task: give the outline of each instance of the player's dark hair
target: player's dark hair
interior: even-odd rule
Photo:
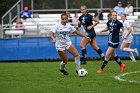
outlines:
[[[127,21],[127,15],[125,14],[121,14],[125,16],[125,17]]]
[[[124,15],[126,17],[128,15],[125,14],[121,14]]]
[[[67,16],[68,18],[67,12],[65,10],[63,13],[62,11],[61,18],[63,16]]]

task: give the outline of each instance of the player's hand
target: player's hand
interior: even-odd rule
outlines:
[[[87,30],[91,30],[93,28],[92,24],[91,26],[89,26],[88,25]]]
[[[90,42],[91,41],[90,37],[86,37],[88,36],[84,37]]]
[[[90,37],[87,37],[87,38],[89,41],[90,42],[91,41]]]
[[[125,35],[122,35],[122,38],[123,40],[127,38]]]
[[[99,31],[99,34],[102,35],[102,31],[103,30]]]
[[[56,43],[56,39],[53,39],[52,42],[55,43]]]

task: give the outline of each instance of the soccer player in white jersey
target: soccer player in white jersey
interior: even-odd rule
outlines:
[[[80,69],[80,58],[79,54],[77,50],[73,45],[70,39],[69,35],[73,33],[77,33],[76,34],[89,39],[88,37],[84,35],[79,31],[77,30],[72,26],[68,23],[67,24],[68,19],[68,15],[65,13],[67,12],[61,14],[61,22],[56,24],[51,30],[50,36],[52,40],[53,43],[54,41],[56,49],[57,50],[59,55],[62,60],[62,62],[60,64],[60,73],[61,71],[64,75],[68,75],[69,74],[65,69],[65,65],[67,64],[68,60],[66,53],[66,51],[67,49],[69,53],[71,53],[75,58],[76,70],[77,74],[79,69]],[[56,37],[53,35],[56,34]]]
[[[136,60],[133,54],[134,51],[138,56],[138,53],[137,48],[133,49],[129,48],[131,47],[131,45],[133,38],[132,33],[131,35],[132,29],[129,23],[126,18],[126,14],[122,14],[121,16],[122,22],[123,20],[123,25],[124,29],[122,37],[123,41],[121,45],[120,50],[123,51],[128,52],[128,54],[129,54],[132,61],[132,62],[136,62]]]

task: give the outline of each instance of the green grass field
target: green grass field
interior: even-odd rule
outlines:
[[[126,80],[128,80],[126,81],[119,81],[114,78],[117,75],[125,73],[130,72],[140,71],[140,61],[133,63],[129,61],[122,61],[126,64],[126,68],[124,72],[120,72],[118,64],[116,62],[112,61],[107,65],[104,71],[104,73],[100,74],[96,73],[97,69],[100,67],[101,63],[100,61],[89,61],[87,65],[82,65],[83,68],[87,69],[88,73],[89,73],[88,76],[84,77],[79,77],[76,75],[74,62],[69,62],[66,67],[67,71],[69,72],[69,76],[65,76],[60,73],[59,70],[59,62],[36,62],[16,63],[0,63],[0,93],[139,93],[140,91],[140,73],[129,74],[125,76],[121,77]],[[132,80],[137,81],[132,83],[128,82],[127,81]]]

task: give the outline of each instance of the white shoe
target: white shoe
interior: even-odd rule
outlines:
[[[136,60],[132,60],[131,62],[138,62]]]
[[[138,57],[139,55],[137,48],[134,49],[134,50],[137,55]]]

